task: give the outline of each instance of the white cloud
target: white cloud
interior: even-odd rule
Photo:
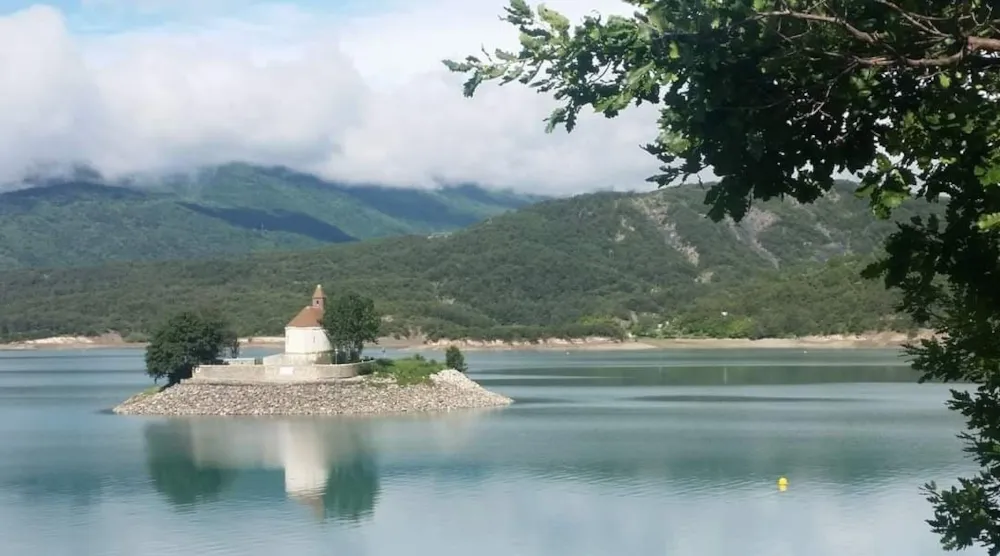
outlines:
[[[400,8],[362,15],[315,14],[285,3],[243,9],[238,16],[202,18],[197,23],[173,24],[110,35],[72,35],[58,9],[39,6],[0,18],[0,72],[5,86],[0,96],[0,180],[11,180],[40,163],[88,162],[107,174],[175,170],[236,160],[267,164],[283,164],[336,179],[425,187],[440,179],[561,193],[616,187],[646,187],[642,179],[655,172],[655,160],[638,147],[655,135],[655,116],[651,110],[634,111],[610,122],[599,117],[587,118],[574,133],[544,134],[542,120],[553,106],[552,100],[518,86],[487,86],[471,101],[461,95],[461,76],[447,73],[439,61],[478,51],[479,47],[513,46],[517,31],[497,19],[506,0],[432,0],[397,4]],[[618,0],[588,0],[588,7],[605,12],[630,9]],[[584,12],[574,0],[554,0],[547,4],[578,17]],[[107,5],[114,0],[91,0]]]

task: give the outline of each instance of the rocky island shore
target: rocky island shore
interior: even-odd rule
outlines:
[[[124,415],[157,415],[172,416],[213,415],[224,416],[393,414],[507,406],[514,400],[488,390],[458,371],[444,370],[430,376],[427,382],[419,384],[399,385],[394,380],[370,376],[322,382],[280,384],[186,381],[156,393],[145,393],[134,396],[113,409],[114,413]]]

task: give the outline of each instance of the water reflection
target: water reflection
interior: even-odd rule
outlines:
[[[219,499],[242,471],[256,470],[279,471],[283,473],[284,490],[288,498],[308,508],[318,518],[358,522],[373,515],[381,487],[377,465],[365,435],[363,422],[303,418],[299,419],[186,419],[149,424],[145,431],[149,474],[155,488],[175,506],[182,508]]]
[[[189,423],[153,423],[145,429],[144,434],[147,450],[147,465],[151,481],[158,492],[162,494],[173,504],[181,507],[192,506],[198,503],[216,500],[224,489],[231,484],[235,476],[234,472],[221,467],[209,465],[199,465],[194,458],[194,442],[192,428]]]
[[[72,507],[85,508],[97,503],[106,491],[105,478],[98,472],[92,469],[58,468],[43,468],[19,473],[6,471],[6,475],[0,483],[0,490],[7,489],[23,497],[19,502],[32,501],[38,503],[50,502],[55,503],[64,502]]]
[[[962,418],[944,409],[948,386],[919,384],[893,353],[851,351],[825,355],[764,350],[700,352],[534,354],[469,352],[477,379],[518,400],[512,407],[495,411],[365,419],[146,419],[97,414],[145,385],[141,357],[90,363],[87,356],[16,359],[6,370],[0,353],[0,554],[111,556],[131,554],[239,556],[357,554],[411,554],[499,556],[645,554],[810,556],[943,555],[924,522],[932,513],[917,489],[928,479],[946,483],[975,469],[963,456],[956,437]],[[788,492],[777,493],[776,477],[788,476]]]
[[[842,366],[795,364],[773,364],[762,363],[735,366],[677,366],[673,364],[653,365],[648,363],[641,366],[595,367],[578,366],[555,368],[520,368],[514,373],[493,374],[476,377],[483,385],[496,387],[513,386],[704,386],[782,385],[842,383],[916,383],[921,375],[907,365],[864,365]]]

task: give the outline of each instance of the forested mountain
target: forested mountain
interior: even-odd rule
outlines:
[[[627,320],[632,330],[662,328],[676,333],[741,336],[777,336],[906,328],[906,323],[892,317],[892,298],[878,285],[857,278],[864,259],[871,256],[895,225],[872,218],[865,202],[853,197],[851,184],[840,184],[830,195],[812,205],[772,202],[757,204],[742,223],[714,223],[704,217],[703,190],[689,186],[643,194],[603,193],[542,202],[497,216],[452,234],[388,238],[297,252],[257,254],[221,260],[119,264],[83,269],[16,270],[0,272],[0,334],[11,337],[104,332],[144,332],[170,312],[186,307],[208,307],[222,311],[245,334],[278,334],[319,282],[332,295],[349,290],[372,296],[388,316],[387,331],[403,334],[416,330],[438,337],[533,337],[556,334],[581,335],[607,331]],[[918,209],[935,207],[902,206],[896,218],[908,218]]]
[[[92,172],[79,172],[74,178],[42,181],[37,186],[0,193],[0,268],[94,265],[112,261],[190,259],[275,250],[310,249],[328,244],[407,234],[425,234],[461,228],[498,213],[530,204],[541,197],[487,190],[473,185],[446,187],[435,190],[398,189],[373,186],[347,186],[281,168],[265,168],[243,164],[232,164],[150,182],[107,183]]]

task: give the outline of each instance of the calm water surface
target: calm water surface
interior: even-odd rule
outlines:
[[[918,488],[929,479],[946,483],[973,469],[954,436],[962,423],[944,408],[947,386],[915,384],[915,376],[892,351],[693,351],[467,354],[475,380],[518,401],[511,408],[434,416],[330,419],[169,419],[113,416],[103,411],[147,385],[140,351],[0,352],[0,554],[61,556],[232,555],[521,555],[864,556],[944,554],[924,523],[931,513]],[[778,493],[775,480],[787,475],[791,488]]]

